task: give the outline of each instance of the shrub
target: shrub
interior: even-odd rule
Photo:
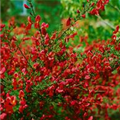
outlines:
[[[0,116],[1,120],[9,119],[32,120],[57,120],[75,120],[73,119],[82,120],[104,119],[106,120],[110,119],[112,111],[116,111],[119,112],[120,108],[120,95],[119,91],[120,77],[120,51],[119,26],[117,26],[113,33],[112,37],[107,41],[103,40],[93,41],[92,44],[88,44],[87,39],[83,38],[86,42],[86,46],[84,52],[76,52],[74,48],[70,46],[68,48],[67,43],[70,39],[74,39],[77,34],[77,32],[72,33],[72,30],[68,36],[67,31],[73,27],[77,20],[86,18],[86,12],[95,15],[99,15],[100,10],[104,10],[104,6],[110,1],[106,0],[99,0],[93,3],[87,0],[86,5],[82,11],[77,10],[77,14],[76,18],[68,18],[66,22],[65,28],[59,32],[55,32],[50,36],[47,32],[47,28],[50,26],[46,23],[40,23],[41,18],[38,14],[36,17],[31,1],[29,0],[29,5],[24,5],[26,9],[31,9],[31,18],[29,15],[27,24],[23,24],[17,28],[14,18],[10,19],[8,26],[6,26],[2,23],[0,24],[1,34],[1,67],[0,71],[1,79],[1,107],[0,105],[1,114]],[[77,49],[83,45],[81,43],[75,47]],[[32,31],[32,26],[37,30]]]

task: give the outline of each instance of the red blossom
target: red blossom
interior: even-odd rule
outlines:
[[[84,18],[87,16],[84,14],[82,15],[80,16]]]
[[[5,26],[5,24],[0,24],[0,28],[4,28]]]
[[[0,75],[4,73],[6,71],[5,67],[2,67],[0,70]]]
[[[38,14],[35,18],[36,23],[37,22],[40,22],[41,18]]]
[[[115,34],[119,32],[119,26],[116,26],[116,28],[114,32],[112,33]]]
[[[89,120],[93,120],[93,116],[91,116],[87,119]]]
[[[30,9],[30,7],[26,4],[24,4],[24,6],[26,9]]]
[[[0,116],[0,120],[5,120],[5,117],[8,115],[6,113],[2,113]]]
[[[24,94],[25,95],[23,90],[20,90],[19,93],[19,98],[22,99],[24,98]]]
[[[99,13],[97,9],[94,9],[89,12],[91,15],[98,15]]]
[[[69,26],[71,23],[71,18],[68,18],[66,22],[66,26]]]
[[[29,23],[32,23],[31,17],[29,15],[28,18],[27,18]]]

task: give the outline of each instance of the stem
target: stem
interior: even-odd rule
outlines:
[[[32,0],[28,0],[29,3],[33,14],[32,14],[35,19],[35,15],[36,17],[35,13],[32,2],[30,1]]]
[[[104,23],[112,29],[115,30],[115,27],[106,21],[99,15],[100,16],[96,16],[104,22],[102,23]]]
[[[32,0],[28,0],[29,4],[30,4],[31,10],[33,14],[31,14],[35,19],[36,16],[35,11],[33,7],[33,5],[31,1]],[[42,39],[41,44],[43,46],[43,50],[45,46],[44,45],[44,39],[41,32],[41,28],[39,26],[39,29],[38,29],[40,33],[40,35]]]
[[[75,23],[83,17],[80,16],[88,12],[92,6],[91,5],[90,3],[87,10],[86,8],[85,10],[85,6],[83,12],[83,13],[77,15],[76,17],[78,17],[75,21],[74,23]],[[75,24],[71,24],[67,29],[63,31],[63,33],[59,36],[56,38],[58,39],[62,37],[62,36]]]
[[[19,46],[17,46],[20,52],[24,58],[28,63],[29,65],[33,70],[34,72],[34,69],[28,61],[24,54],[23,53]]]
[[[109,4],[107,5],[109,5],[120,13],[120,9],[116,6],[112,5],[109,1]]]
[[[1,79],[0,82],[0,87],[1,85],[1,84],[6,87],[4,83],[2,83],[2,81],[7,82],[3,79]]]

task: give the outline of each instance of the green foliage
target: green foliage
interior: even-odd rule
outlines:
[[[78,10],[82,9],[83,5],[85,6],[87,2],[87,0],[61,0],[61,3],[63,7],[64,11],[62,13],[62,17],[67,16],[69,17],[70,15],[71,17],[75,16],[76,12],[75,14],[75,11]],[[97,0],[92,0],[95,1]]]
[[[48,0],[44,0],[40,1],[39,0],[35,0],[34,5],[36,9],[35,12],[36,10],[36,14],[40,14],[41,18],[42,18],[42,22],[45,22],[50,24],[52,26],[49,26],[48,32],[51,33],[52,33],[52,32],[57,30],[59,26],[58,26],[61,21],[61,14],[60,16],[62,9],[63,11],[62,6],[60,2],[60,0],[50,0],[48,3]],[[39,3],[39,7],[38,5]]]
[[[9,17],[8,14],[9,10],[10,2],[4,2],[4,0],[1,0],[1,4],[2,2],[1,7],[1,13],[3,13],[1,16],[1,18],[5,20]],[[6,12],[5,13],[5,11],[6,11]]]
[[[80,21],[82,22],[86,22],[84,24],[85,25],[81,25],[80,28],[77,29],[77,31],[80,37],[81,36],[85,36],[85,33],[88,33],[89,40],[87,41],[90,43],[94,40],[102,39],[103,40],[110,38],[112,33],[111,31],[111,27],[113,30],[117,24],[118,26],[120,22],[120,0],[110,0],[110,3],[105,7],[105,11],[101,11],[100,16],[100,17],[88,15],[87,13],[86,17],[87,16],[87,22],[84,21],[86,21],[85,19]],[[78,8],[79,10],[83,9],[83,4],[84,6],[86,2],[85,1],[87,0],[61,0],[61,3],[63,7],[64,11],[62,13],[63,18],[65,16],[69,16],[74,17],[76,13],[73,11],[76,11]],[[78,39],[77,37],[78,40],[75,41],[74,42],[79,41],[79,37]],[[78,42],[77,43],[78,44],[80,43]]]

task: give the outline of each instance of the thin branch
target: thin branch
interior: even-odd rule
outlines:
[[[23,53],[19,46],[17,46],[20,52],[24,58],[28,63],[30,67],[34,70],[34,69],[28,61],[26,57]]]
[[[90,3],[87,9],[86,10],[84,6],[84,10],[82,14],[81,12],[81,15],[79,14],[75,17],[79,17],[73,22],[75,23],[83,17],[80,16],[88,12],[92,6]],[[67,29],[63,31],[61,35],[57,37],[57,39],[61,38],[63,35],[75,24],[71,24]]]
[[[115,30],[115,27],[106,21],[99,15],[96,16],[104,22],[102,23],[104,23],[112,29]]]
[[[28,0],[29,3],[31,8],[32,14],[30,15],[34,17],[35,20],[36,15],[35,11],[33,7],[33,5],[31,1],[32,0]],[[42,39],[41,44],[43,47],[44,48],[45,47],[44,44],[44,39],[41,32],[41,28],[39,26],[39,29],[38,29],[40,33],[40,35]]]
[[[109,1],[109,4],[107,5],[109,5],[120,13],[120,9],[116,6],[112,5]]]

